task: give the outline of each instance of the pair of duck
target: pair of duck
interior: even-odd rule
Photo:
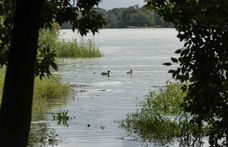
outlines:
[[[103,72],[102,71],[101,75],[109,75],[110,72],[112,72],[108,70],[107,73]],[[134,70],[131,70],[126,73],[128,74],[132,74],[132,71]]]

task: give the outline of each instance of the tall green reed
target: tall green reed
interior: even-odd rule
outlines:
[[[66,104],[64,103],[68,102],[69,98],[68,98],[71,92],[71,90],[69,86],[69,83],[64,83],[61,77],[53,76],[55,77],[43,78],[41,81],[37,76],[35,79],[34,89],[33,102],[33,120],[36,120],[41,118],[43,113],[49,109],[51,109],[51,105],[49,105],[50,103],[55,104],[55,103]]]
[[[57,25],[51,31],[50,29],[44,30],[46,29],[41,30],[39,34],[39,38],[38,43],[39,49],[41,49],[49,47],[52,50],[50,51],[55,51],[57,55],[57,57],[70,58],[79,58],[96,57],[100,57],[103,55],[102,54],[99,49],[99,46],[96,45],[94,41],[94,39],[90,38],[86,39],[82,37],[78,40],[75,38],[71,39],[60,39],[60,32]],[[39,51],[38,54],[39,56]]]
[[[65,57],[78,58],[95,57],[101,57],[102,55],[102,53],[100,51],[98,45],[97,47],[93,39],[89,38],[87,40],[81,37],[82,38],[78,41],[76,38],[70,39],[72,40],[66,39],[61,39],[56,42],[56,44],[55,49],[58,57]]]

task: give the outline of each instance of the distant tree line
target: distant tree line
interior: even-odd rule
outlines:
[[[158,15],[153,11],[145,10],[144,6],[139,8],[138,4],[127,8],[115,8],[110,10],[106,10],[101,8],[96,8],[98,13],[102,14],[102,16],[106,19],[108,23],[107,28],[121,28],[140,27],[157,27],[168,28],[173,27],[173,24],[169,22],[165,22],[162,17],[161,17]],[[62,29],[69,29],[72,27],[70,23],[66,23],[62,25]]]

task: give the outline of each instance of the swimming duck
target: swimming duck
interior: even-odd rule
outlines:
[[[132,71],[134,70],[131,70],[126,73],[128,74],[132,74]]]
[[[102,71],[101,75],[109,75],[109,72],[112,72],[108,70],[107,73],[103,72]]]

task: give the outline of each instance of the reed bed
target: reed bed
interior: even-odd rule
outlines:
[[[88,38],[87,40],[83,38],[82,37],[79,41],[75,38],[71,39],[73,40],[66,39],[62,39],[56,42],[56,44],[55,49],[58,57],[68,58],[66,57],[75,58],[79,58],[96,57],[101,57],[102,55],[102,53],[100,51],[98,45],[97,47],[93,39]]]
[[[103,55],[102,54],[99,49],[99,46],[96,45],[93,38],[90,38],[86,39],[82,37],[78,40],[75,38],[71,39],[60,39],[60,37],[58,29],[55,29],[55,31],[51,31],[47,29],[48,30],[42,30],[39,35],[39,38],[38,45],[40,49],[43,49],[48,47],[57,54],[57,57],[66,58],[81,58],[100,57]]]
[[[43,78],[41,81],[37,76],[35,79],[34,87],[33,104],[33,108],[32,112],[33,120],[43,119],[42,118],[43,116],[42,115],[46,110],[47,112],[47,108],[50,109],[56,104],[60,104],[62,105],[67,103],[69,99],[71,91],[70,86],[69,88],[69,83],[63,82],[62,78],[61,77],[53,76],[55,77]]]

